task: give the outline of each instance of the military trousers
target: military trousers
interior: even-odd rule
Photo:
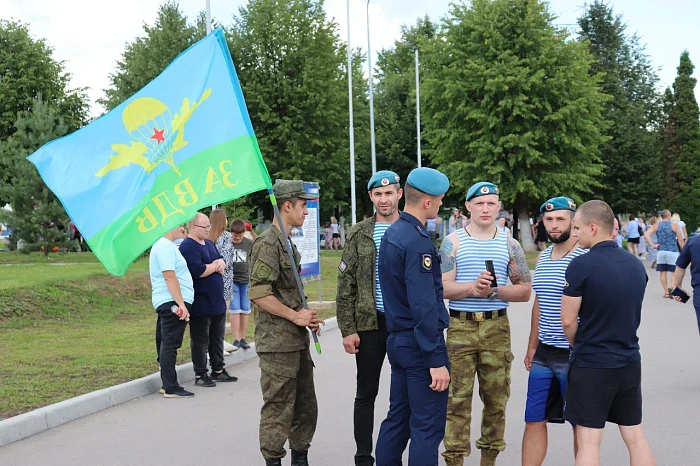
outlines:
[[[445,419],[447,408],[447,390],[440,392],[433,391],[430,387],[432,380],[429,368],[425,366],[424,355],[419,349],[412,331],[389,334],[387,341],[387,353],[391,367],[390,406],[386,419],[382,422],[376,448],[376,466],[401,466],[403,453],[410,438],[408,466],[437,466],[439,445],[443,438],[445,430]],[[449,369],[449,361],[445,360],[445,366]]]
[[[288,439],[291,450],[308,451],[316,429],[318,412],[313,376],[314,365],[308,348],[300,351],[259,353],[259,364],[261,371],[261,386],[263,397],[259,430],[259,438],[261,453],[265,459],[283,458],[286,454],[285,445]]]
[[[447,335],[447,350],[451,365],[451,380],[449,391],[447,418],[444,442],[445,450],[443,456],[448,466],[463,464],[463,458],[471,454],[470,434],[472,403],[475,375],[479,381],[479,394],[484,406],[481,425],[481,436],[476,442],[476,447],[483,450],[504,451],[506,446],[504,438],[505,428],[506,405],[510,396],[510,375],[513,358],[511,350],[510,325],[507,315],[494,319],[477,322],[451,317]]]

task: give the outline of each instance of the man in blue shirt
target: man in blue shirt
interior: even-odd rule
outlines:
[[[436,218],[444,196],[449,187],[449,181],[445,175],[433,169],[423,167],[414,170],[409,174],[405,188],[405,208],[397,221],[388,228],[381,241],[379,261],[379,279],[383,298],[388,333],[387,352],[391,368],[390,406],[388,416],[382,423],[376,447],[377,464],[383,466],[402,466],[402,455],[410,439],[409,466],[433,466],[438,464],[438,449],[444,435],[447,407],[447,390],[450,380],[449,365],[443,332],[450,322],[444,303],[439,256],[424,225],[428,219]]]
[[[179,385],[175,368],[176,364],[177,351],[181,346],[185,330],[194,298],[193,282],[185,260],[173,241],[182,235],[184,227],[180,226],[170,231],[155,243],[151,249],[149,260],[149,270],[152,287],[152,303],[159,317],[158,321],[160,338],[159,353],[159,360],[161,368],[162,392],[166,398],[187,398],[195,395]],[[177,314],[172,310],[176,308]]]
[[[648,279],[642,262],[620,249],[611,239],[614,222],[614,216],[609,204],[594,199],[585,203],[577,210],[573,222],[574,233],[581,247],[591,249],[588,253],[574,258],[567,269],[561,315],[563,329],[572,347],[565,403],[564,418],[576,426],[578,449],[576,465],[598,465],[600,446],[606,421],[618,424],[623,439],[630,453],[631,463],[638,466],[654,465],[654,458],[642,428],[641,360],[637,332],[641,319],[642,304]]]
[[[190,329],[192,359],[195,373],[195,385],[206,387],[215,387],[217,382],[234,382],[238,379],[230,375],[224,368],[224,343],[226,316],[227,312],[223,288],[223,276],[226,265],[213,242],[207,238],[211,225],[207,216],[198,212],[194,219],[188,223],[189,237],[180,245],[179,249],[186,261],[194,282],[195,299],[191,310]],[[207,351],[209,355],[212,370],[210,376],[207,370]]]
[[[681,287],[687,269],[690,264],[691,267],[691,285],[693,288],[693,303],[695,310],[699,329],[700,331],[700,235],[696,235],[688,240],[676,262],[676,270],[673,277],[673,286],[683,289]],[[676,296],[675,299],[680,302],[681,298]]]

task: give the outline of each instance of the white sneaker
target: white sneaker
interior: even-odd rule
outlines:
[[[223,356],[227,356],[231,354],[230,352],[226,351],[224,351],[223,354]]]
[[[234,352],[238,350],[238,347],[231,344],[225,341],[224,342],[223,346],[224,348],[224,352]]]

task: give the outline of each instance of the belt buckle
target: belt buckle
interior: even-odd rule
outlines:
[[[485,313],[483,312],[474,312],[472,315],[472,320],[476,322],[483,322],[486,320],[485,317]]]

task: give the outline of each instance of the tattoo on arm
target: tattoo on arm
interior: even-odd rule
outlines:
[[[453,248],[453,244],[450,238],[445,238],[442,243],[439,252],[440,257],[441,261],[441,272],[445,273],[449,272],[453,270],[455,265],[455,258],[452,254]]]
[[[531,282],[531,275],[524,251],[516,239],[509,238],[508,243],[509,245],[510,259],[508,267],[508,273],[512,284],[529,283]]]

